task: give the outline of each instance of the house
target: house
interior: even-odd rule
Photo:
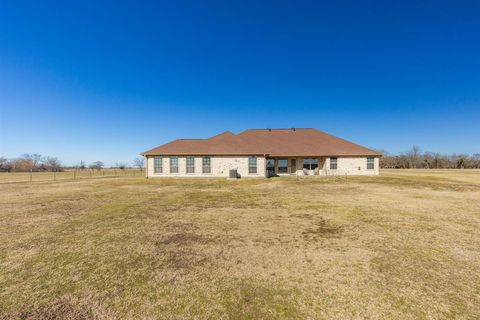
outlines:
[[[235,169],[239,177],[264,177],[288,175],[378,175],[380,153],[312,128],[292,128],[290,129],[249,129],[237,134],[227,131],[207,139],[178,139],[147,151],[142,154],[146,159],[146,177],[228,177],[231,169]]]

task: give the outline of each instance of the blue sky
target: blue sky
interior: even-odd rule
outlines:
[[[205,138],[225,130],[239,132],[247,128],[286,127],[314,127],[367,146],[395,152],[405,151],[415,143],[426,151],[480,153],[480,1],[470,1],[149,1],[4,1],[0,3],[0,156],[15,157],[26,152],[35,152],[59,157],[66,164],[99,160],[112,165],[115,161],[130,162],[142,151],[177,138]]]

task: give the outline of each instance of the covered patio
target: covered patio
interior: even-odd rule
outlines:
[[[276,176],[289,175],[321,175],[321,172],[325,169],[326,157],[266,157],[266,168],[268,177]]]

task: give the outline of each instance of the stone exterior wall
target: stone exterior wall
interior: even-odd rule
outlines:
[[[236,169],[242,178],[257,177],[267,177],[266,166],[266,161],[265,157],[257,156],[257,174],[248,174],[248,156],[211,156],[211,173],[202,173],[202,157],[195,155],[194,168],[194,173],[187,173],[186,164],[186,156],[178,156],[178,173],[170,173],[170,156],[163,156],[162,160],[163,168],[163,173],[154,173],[154,157],[150,155],[147,159],[147,177],[229,177],[229,169]],[[330,169],[330,157],[319,157],[319,175],[379,175],[379,157],[374,157],[374,169],[367,169],[367,156],[355,156],[353,157],[337,157],[337,169]],[[296,175],[303,175],[303,157],[296,157]],[[292,170],[291,165],[291,156],[288,160],[288,174],[278,174],[281,175],[291,175]],[[278,169],[278,162],[276,162],[276,172]]]
[[[318,172],[315,170],[306,171],[307,175],[349,175],[379,175],[379,158],[374,156],[374,169],[367,169],[367,156],[361,157],[355,156],[357,157],[337,157],[337,169],[330,169],[330,157],[307,157],[310,158],[318,159]],[[303,164],[304,157],[291,158],[293,157],[286,158],[281,157],[275,159],[275,167],[276,175],[285,176],[294,174],[299,175],[304,175]],[[288,173],[279,173],[278,168],[278,159],[288,159]],[[296,159],[296,170],[295,172],[291,166],[291,160]]]
[[[195,156],[194,165],[194,173],[187,173],[186,164],[186,156],[178,156],[178,173],[170,173],[170,156],[163,156],[162,160],[163,168],[163,173],[154,173],[154,156],[147,156],[147,177],[229,177],[229,169],[236,169],[241,178],[257,177],[266,177],[266,170],[265,157],[257,156],[257,174],[248,173],[248,156],[211,156],[211,173],[202,173],[202,156]]]
[[[367,169],[367,156],[361,157],[356,157],[337,157],[337,169],[335,170],[330,169],[330,158],[326,158],[324,167],[323,174],[330,175],[379,175],[379,157],[374,157],[374,169]]]

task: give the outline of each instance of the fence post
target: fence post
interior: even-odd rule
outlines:
[[[53,176],[53,180],[56,181],[56,172],[54,169]]]
[[[76,177],[76,170],[74,170],[74,176],[73,178],[75,181]]]
[[[32,177],[33,172],[32,174],[32,168],[30,171],[30,182],[32,182],[33,176]]]

